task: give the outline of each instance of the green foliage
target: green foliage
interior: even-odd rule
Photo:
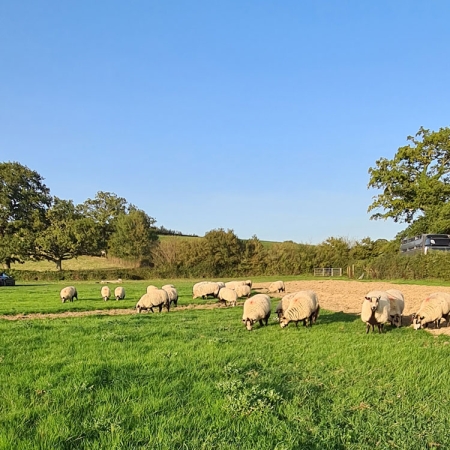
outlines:
[[[152,226],[156,221],[141,210],[132,210],[127,214],[123,214],[119,215],[115,223],[115,230],[109,241],[109,250],[111,255],[127,260],[142,261],[149,257],[154,244],[158,240],[158,236]]]
[[[369,169],[370,178],[368,188],[382,189],[382,193],[377,195],[367,211],[371,211],[380,208],[386,212],[372,214],[371,219],[391,218],[395,221],[410,223],[418,216],[427,215],[449,201],[450,197],[450,128],[442,128],[436,133],[421,127],[414,137],[408,136],[408,140],[412,144],[399,148],[392,160],[382,158],[376,161],[376,167]]]
[[[55,196],[52,206],[46,211],[45,224],[37,235],[35,242],[36,248],[36,257],[55,262],[58,270],[62,270],[62,261],[74,258],[80,255],[94,253],[100,236],[99,229],[92,219],[84,217],[77,210],[72,201],[61,200]]]
[[[0,163],[0,262],[10,267],[11,262],[20,262],[27,258],[32,250],[33,235],[43,218],[46,209],[51,203],[50,191],[43,182],[43,178],[36,172],[16,162]]]
[[[92,219],[100,228],[100,239],[98,243],[99,249],[106,251],[110,237],[115,230],[115,223],[118,217],[122,214],[126,214],[132,206],[128,204],[125,198],[119,197],[114,193],[98,191],[94,199],[87,199],[83,204],[79,205],[79,209],[85,217]]]

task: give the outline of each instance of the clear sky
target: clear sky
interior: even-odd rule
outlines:
[[[139,207],[167,228],[200,235],[214,228],[233,229],[241,239],[256,235],[262,240],[319,243],[331,236],[358,239],[365,237],[391,239],[405,226],[388,221],[370,221],[367,209],[377,191],[367,189],[368,171],[380,157],[392,158],[399,147],[422,126],[434,130],[449,126],[450,90],[450,2],[446,0],[309,1],[289,0],[266,1],[260,0],[201,1],[141,0],[119,1],[1,0],[0,5],[0,161],[18,161],[41,174],[53,195],[80,203],[102,191],[113,192]]]

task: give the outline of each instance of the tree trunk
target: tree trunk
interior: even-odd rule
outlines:
[[[62,271],[62,260],[60,259],[59,258],[56,262],[56,267],[58,271]]]
[[[11,260],[12,259],[8,258],[4,261],[4,265],[5,269],[11,269]]]

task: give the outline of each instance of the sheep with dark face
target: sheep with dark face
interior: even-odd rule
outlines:
[[[281,292],[285,292],[285,286],[284,282],[280,280],[281,281],[277,281],[273,282],[269,285],[268,292],[275,292],[279,293]]]
[[[450,310],[450,294],[442,292],[437,292],[428,296],[422,303],[417,313],[413,314],[413,327],[417,330],[423,328],[427,328],[431,322],[439,329],[441,319],[446,319],[448,325]]]
[[[221,302],[226,302],[224,303],[228,306],[229,305],[235,307],[236,305],[238,296],[235,290],[226,287],[222,287],[219,291],[218,298]]]
[[[162,286],[162,289],[167,292],[169,299],[170,304],[172,304],[172,303],[176,306],[177,306],[178,298],[178,293],[176,289],[173,285],[166,285]]]
[[[218,284],[214,282],[202,282],[195,284],[193,287],[193,299],[195,299],[201,297],[205,299],[209,296],[213,296],[211,297],[217,298],[219,293],[220,288]]]
[[[270,297],[265,294],[258,294],[254,296],[249,298],[244,302],[243,311],[242,321],[248,330],[251,331],[254,324],[259,321],[260,325],[263,326],[265,321],[266,327],[271,313],[271,304]]]
[[[365,295],[362,305],[361,316],[361,320],[366,323],[366,335],[369,331],[371,326],[373,332],[375,325],[377,325],[379,333],[382,333],[384,324],[389,321],[390,311],[390,304],[388,296],[385,291],[371,291]]]

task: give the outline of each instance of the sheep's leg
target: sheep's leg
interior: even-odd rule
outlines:
[[[367,324],[366,327],[366,334],[368,334],[370,330],[370,324]]]
[[[261,327],[264,326],[263,319],[261,319],[260,318],[259,323]]]

